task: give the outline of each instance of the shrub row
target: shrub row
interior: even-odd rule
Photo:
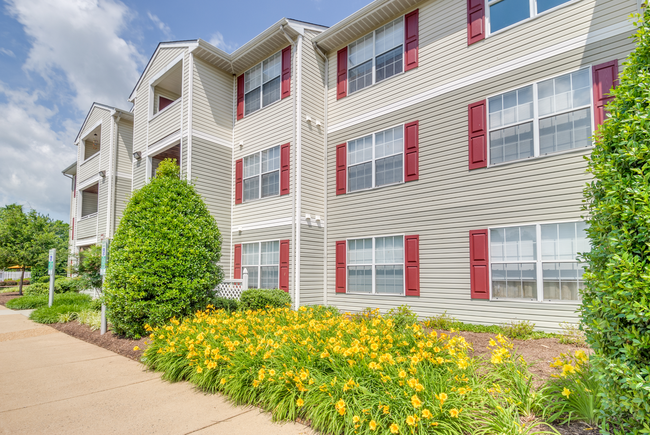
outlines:
[[[55,293],[77,292],[81,290],[85,287],[84,282],[81,278],[77,277],[72,278],[62,277],[56,277],[54,285],[54,289]],[[35,283],[24,289],[25,295],[32,295],[49,294],[49,282],[47,283]]]
[[[11,286],[15,286],[19,285],[19,280],[15,280],[7,279],[9,280],[0,281],[0,287]],[[30,283],[30,279],[24,279],[23,282],[24,285],[29,285]]]
[[[292,301],[290,295],[285,291],[277,289],[249,289],[242,292],[239,300],[229,299],[217,296],[212,304],[215,309],[223,309],[228,312],[233,312],[239,310],[259,310],[269,308],[281,308],[290,306]]]

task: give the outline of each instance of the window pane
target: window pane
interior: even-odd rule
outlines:
[[[262,82],[265,83],[275,78],[280,76],[281,72],[281,52],[279,52],[263,62]]]
[[[244,179],[243,182],[243,201],[247,201],[257,199],[259,198],[259,177],[252,177],[254,178]]]
[[[280,171],[278,170],[273,172],[267,173],[262,175],[262,189],[261,194],[262,198],[277,195],[279,194],[279,177]]]
[[[379,55],[403,44],[402,43],[404,33],[403,26],[403,21],[401,17],[385,25],[376,30],[375,35],[375,53]]]
[[[248,274],[248,288],[259,288],[259,266],[246,266],[245,269],[247,270]],[[242,271],[243,273],[243,268]]]
[[[529,226],[500,228],[498,229],[491,229],[490,234],[490,253],[492,261],[533,261],[537,259],[536,254],[536,226],[531,225]]]
[[[348,264],[372,264],[372,239],[368,238],[369,239],[360,239],[352,240],[348,241]]]
[[[540,153],[545,154],[557,152],[583,147],[591,146],[591,122],[590,109],[583,109],[576,111],[554,116],[540,120],[539,124],[540,146]]]
[[[348,266],[348,286],[350,292],[361,293],[372,293],[372,266]]]
[[[538,0],[536,1],[537,5],[537,13],[540,13],[550,9],[567,2],[571,0]]]
[[[267,172],[272,171],[280,169],[280,145],[261,152],[261,172]]]
[[[372,136],[367,136],[362,138],[351,141],[348,142],[348,152],[347,150],[348,165],[352,165],[363,162],[370,161],[372,158]]]
[[[349,68],[351,69],[362,64],[367,61],[372,59],[373,53],[373,48],[372,43],[373,37],[372,32],[349,45],[348,59],[349,61]]]
[[[583,69],[572,73],[566,74],[555,78],[540,82],[538,86],[538,106],[540,116],[543,116],[591,104],[590,95],[591,90],[588,69]]]
[[[365,63],[357,67],[353,68],[349,70],[348,81],[349,82],[348,89],[350,93],[357,91],[371,85],[372,83],[372,60],[370,60]]]
[[[280,100],[281,79],[278,77],[263,85],[263,97],[262,106],[265,107],[270,104],[276,101]]]
[[[251,265],[255,266],[259,264],[259,243],[252,243],[248,244],[242,244],[242,266],[246,266]]]
[[[403,167],[403,154],[399,154],[394,156],[376,160],[375,167],[376,165],[376,171],[375,176],[376,186],[380,186],[390,184],[397,183],[402,181]]]
[[[261,242],[261,265],[279,265],[279,241],[272,241],[268,242]]]
[[[252,113],[260,109],[260,100],[261,88],[256,88],[250,92],[245,94],[245,115]]]
[[[261,84],[261,66],[259,64],[249,70],[245,73],[244,84],[244,92],[247,93],[254,89],[259,87]]]
[[[403,54],[402,45],[386,53],[377,56],[376,61],[376,81],[378,82],[402,72],[403,64],[402,58]]]
[[[520,264],[522,263],[508,263],[504,264],[495,264],[491,265],[492,287],[492,296],[499,298],[537,299],[536,264],[532,263]]]
[[[505,261],[505,229],[503,228],[490,229],[490,255],[492,261]]]
[[[590,242],[586,231],[588,226],[584,221],[581,221],[576,224],[577,226],[577,235],[578,239],[577,244],[578,254],[590,252],[591,248]]]
[[[243,164],[243,177],[246,178],[260,174],[259,173],[260,169],[259,165],[260,161],[260,157],[258,153],[248,156],[244,157]]]
[[[279,288],[279,266],[261,266],[261,277],[260,288],[265,289],[275,289]]]
[[[372,162],[362,164],[348,167],[348,191],[350,192],[363,189],[372,188]]]
[[[542,260],[578,260],[578,253],[590,251],[590,246],[586,234],[586,223],[582,222],[577,222],[554,224],[547,224],[541,225],[542,237]]]
[[[387,264],[404,263],[404,255],[403,236],[392,236],[390,237],[381,237],[375,239],[375,264]]]
[[[491,164],[496,164],[530,157],[534,155],[533,133],[532,122],[524,124],[490,132],[490,160]]]
[[[530,17],[530,11],[529,0],[504,0],[491,6],[490,7],[490,31],[494,32]]]
[[[543,289],[544,293],[543,298],[553,300],[579,300],[579,288],[582,288],[582,276],[584,272],[583,266],[578,263],[543,263],[542,267],[543,275]]]
[[[404,270],[404,266],[400,265],[396,265],[392,266],[376,266],[376,293],[381,294],[403,294]]]
[[[375,134],[375,158],[380,158],[403,152],[404,147],[403,144],[403,127],[399,126],[391,129],[380,132]]]
[[[490,98],[489,101],[489,115],[490,129],[498,128],[502,126],[518,123],[533,118],[533,96],[532,85],[526,87]]]

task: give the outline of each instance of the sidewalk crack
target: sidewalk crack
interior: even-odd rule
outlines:
[[[250,409],[245,411],[227,418],[213,423],[205,426],[186,433],[183,435],[188,435],[216,425],[233,419],[234,418],[250,412],[254,410],[255,409]]]

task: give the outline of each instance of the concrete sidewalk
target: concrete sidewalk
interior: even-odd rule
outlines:
[[[232,406],[222,395],[207,395],[197,391],[188,383],[169,383],[161,380],[159,374],[145,371],[143,365],[107,350],[74,338],[49,327],[32,322],[23,315],[0,306],[0,424],[0,434],[161,434],[304,435],[313,433],[308,427],[295,423],[281,425],[273,423],[269,414],[260,412],[257,408]]]

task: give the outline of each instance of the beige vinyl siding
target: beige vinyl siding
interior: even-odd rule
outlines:
[[[107,235],[107,215],[112,207],[109,207],[108,198],[108,193],[110,181],[110,177],[106,176],[107,177],[100,177],[99,182],[98,205],[98,220],[97,235]],[[108,156],[105,156],[105,161],[108,162]]]
[[[422,317],[440,314],[445,311],[460,320],[473,323],[496,324],[516,319],[533,321],[540,329],[557,330],[560,322],[578,322],[577,303],[540,303],[517,301],[500,301],[470,300],[469,231],[495,226],[581,219],[582,189],[589,178],[583,156],[590,152],[590,148],[468,171],[467,104],[543,79],[617,58],[620,64],[633,47],[632,42],[621,35],[494,78],[329,135],[328,174],[328,302],[344,310],[358,311],[366,307],[378,307],[385,310],[407,303]],[[394,234],[416,234],[420,235],[421,297],[402,297],[335,294],[335,241],[350,238],[377,236]],[[335,196],[335,146],[349,139],[380,130],[386,126],[417,120],[420,124],[419,149],[420,177],[417,181],[339,196]]]
[[[180,172],[182,177],[185,178],[187,177],[187,163],[188,155],[187,157],[188,149],[188,137],[183,137],[181,141],[181,161],[177,163],[180,165]]]
[[[133,159],[133,172],[132,187],[133,191],[137,190],[143,187],[146,183],[147,157],[143,157],[139,160]]]
[[[154,113],[159,112],[159,97],[163,97],[175,101],[181,97],[181,95],[167,90],[156,87],[154,90]]]
[[[78,170],[78,184],[81,183],[90,178],[97,175],[99,171],[100,153],[97,153],[93,158],[79,165]]]
[[[97,215],[91,217],[79,220],[76,225],[77,225],[77,240],[86,238],[91,237],[95,237],[97,234],[97,222],[98,224]]]
[[[115,215],[113,233],[119,225],[122,216],[130,198],[131,194],[131,179],[117,177],[116,181],[115,190]]]
[[[232,149],[194,137],[192,145],[192,180],[195,184],[197,192],[201,195],[207,206],[209,211],[216,221],[222,236],[221,265],[227,275],[231,259],[230,255],[231,215],[231,169]]]
[[[85,123],[84,128],[79,137],[81,139],[79,144],[80,154],[78,162],[82,164],[85,158],[84,153],[84,145],[83,140],[92,130],[100,120],[102,123],[101,128],[102,134],[100,147],[100,151],[103,151],[104,147],[109,143],[107,142],[110,137],[110,113],[108,110],[95,106],[94,106],[89,114]]]
[[[108,161],[108,156],[110,152],[110,145],[112,141],[111,134],[111,125],[113,121],[108,110],[100,108],[95,106],[91,111],[86,122],[84,130],[80,136],[81,140],[78,146],[79,151],[78,156],[78,180],[82,182],[98,174],[99,170],[105,169]],[[83,139],[100,120],[101,123],[100,151],[84,162],[84,146]]]
[[[303,225],[301,227],[300,268],[300,306],[324,304],[324,264],[323,260],[324,244],[324,228],[314,225]]]
[[[294,242],[292,238],[292,229],[291,225],[283,225],[285,226],[280,226],[243,231],[242,233],[236,232],[232,233],[233,245],[247,243],[264,241],[285,240],[290,240],[290,244],[289,291],[293,301],[295,301],[294,284],[294,248],[295,250]],[[230,270],[232,271],[232,261],[231,259]],[[224,268],[224,272],[227,273],[228,269]]]
[[[213,67],[202,60],[195,57],[194,62],[192,113],[192,126],[193,130],[216,137],[229,143],[232,143],[233,97],[233,79],[232,75]]]
[[[181,124],[181,112],[182,106],[179,102],[167,108],[154,117],[149,123],[149,140],[148,145],[154,144],[160,140],[175,133],[180,130]]]
[[[122,119],[118,122],[117,141],[117,158],[115,167],[117,172],[123,174],[131,174],[132,170],[133,138],[133,123]]]
[[[580,0],[566,6],[490,36],[484,40],[467,46],[466,2],[454,0],[428,1],[419,7],[419,67],[354,93],[340,100],[336,100],[336,49],[329,53],[329,127],[341,122],[448,83],[569,40],[628,20],[628,16],[638,8],[635,0],[618,0],[605,2],[596,0]]]

